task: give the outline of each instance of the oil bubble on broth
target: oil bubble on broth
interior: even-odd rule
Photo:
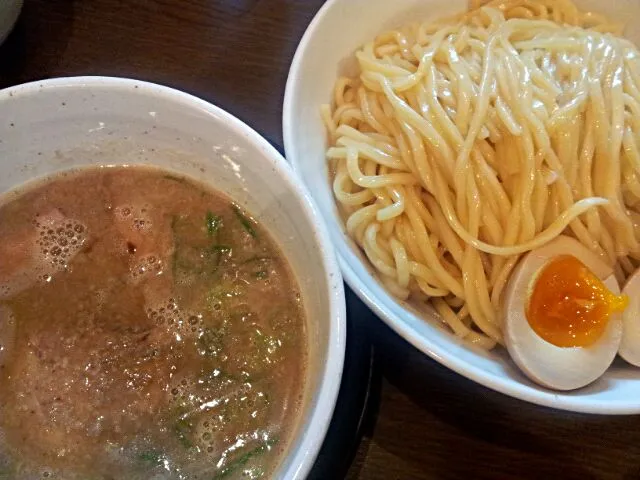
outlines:
[[[306,336],[303,309],[296,283],[285,258],[266,231],[231,200],[188,179],[149,167],[86,168],[46,179],[0,202],[0,373],[0,479],[199,479],[268,477],[278,463],[297,419],[306,366]]]

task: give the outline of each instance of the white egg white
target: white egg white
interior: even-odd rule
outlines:
[[[587,347],[558,347],[542,339],[530,326],[526,314],[529,298],[538,276],[544,266],[553,258],[563,255],[572,255],[588,267],[615,295],[620,293],[619,286],[611,268],[593,253],[573,238],[560,236],[547,244],[527,254],[521,261],[512,274],[506,290],[503,311],[505,342],[512,359],[526,375],[534,381],[546,387],[558,390],[571,390],[585,386],[597,379],[608,369],[617,354],[622,336],[622,320],[620,314],[611,315],[607,326],[602,336],[593,344]]]
[[[623,335],[619,351],[619,355],[629,363],[636,366],[640,366],[640,268],[634,272],[634,273],[627,281],[623,289],[622,293],[627,295],[629,299],[629,305],[622,315],[623,323]]]

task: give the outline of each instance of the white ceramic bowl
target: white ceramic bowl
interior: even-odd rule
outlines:
[[[166,87],[132,80],[98,77],[75,77],[32,83],[0,91],[0,193],[26,181],[61,170],[89,164],[153,164],[185,174],[224,192],[251,212],[273,236],[284,252],[299,282],[307,316],[309,366],[300,418],[276,477],[290,479],[304,479],[312,465],[322,443],[333,412],[341,378],[345,345],[345,305],[342,278],[325,228],[307,193],[280,154],[252,129],[226,112],[197,98]]]
[[[23,0],[0,0],[0,44],[2,43],[12,30],[16,22],[23,5]]]
[[[310,24],[297,49],[288,78],[283,111],[283,130],[286,155],[310,190],[328,226],[346,281],[363,300],[394,330],[417,348],[451,369],[483,385],[520,399],[561,409],[607,414],[640,413],[640,370],[620,362],[611,367],[602,378],[588,387],[574,392],[564,393],[546,390],[532,383],[521,374],[502,349],[486,352],[472,348],[438,326],[435,313],[427,319],[416,315],[414,310],[395,300],[379,283],[364,257],[346,234],[336,208],[330,186],[325,156],[326,134],[319,112],[319,105],[331,102],[334,83],[340,74],[355,75],[357,71],[353,55],[356,49],[386,29],[423,19],[429,20],[463,11],[468,7],[468,0],[328,0]],[[576,0],[583,9],[598,11],[620,21],[629,22],[625,34],[640,46],[640,3],[636,0]]]

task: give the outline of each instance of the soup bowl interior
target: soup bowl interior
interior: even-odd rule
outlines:
[[[298,421],[276,475],[280,478],[302,478],[309,470],[322,442],[333,411],[341,377],[345,337],[345,312],[342,280],[325,232],[310,200],[281,156],[259,135],[234,117],[203,101],[168,88],[137,81],[99,77],[76,77],[29,84],[0,91],[0,193],[24,183],[66,169],[91,165],[154,165],[188,176],[226,194],[253,215],[270,233],[283,252],[299,284],[305,310],[308,345],[307,377]]]
[[[465,10],[470,2],[463,0],[328,0],[320,10],[303,36],[290,69],[283,108],[283,127],[286,155],[311,192],[328,226],[345,279],[358,295],[394,330],[417,348],[451,369],[483,385],[520,399],[561,409],[608,414],[640,412],[640,370],[618,360],[598,381],[583,389],[564,393],[547,390],[529,381],[516,367],[501,347],[488,352],[470,346],[441,327],[437,314],[432,310],[422,316],[410,306],[394,299],[376,278],[375,272],[359,249],[346,233],[331,190],[326,156],[327,138],[319,109],[322,104],[331,103],[335,80],[342,75],[355,76],[358,70],[353,54],[363,44],[388,29],[417,21],[446,17]],[[580,8],[605,14],[612,19],[626,24],[625,36],[640,46],[640,3],[635,0],[575,0]]]

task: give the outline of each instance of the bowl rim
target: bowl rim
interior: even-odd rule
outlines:
[[[307,424],[300,423],[299,442],[293,456],[290,449],[286,450],[276,471],[288,479],[305,479],[312,467],[323,443],[334,411],[342,378],[346,344],[346,302],[342,277],[327,228],[309,193],[286,160],[266,139],[246,123],[212,103],[190,94],[170,87],[146,81],[129,78],[102,76],[68,76],[23,83],[0,90],[0,108],[3,102],[25,95],[37,94],[43,90],[58,90],[70,88],[98,88],[144,93],[177,104],[184,109],[196,109],[213,117],[221,127],[235,132],[270,160],[270,165],[283,180],[286,186],[295,196],[313,229],[312,233],[325,269],[324,281],[328,290],[329,312],[326,356],[323,360],[318,384],[316,401],[311,406]]]
[[[477,366],[452,355],[428,337],[421,335],[383,302],[375,297],[374,293],[356,274],[344,252],[352,250],[341,235],[337,235],[331,232],[331,237],[345,281],[356,294],[382,321],[414,347],[449,369],[479,384],[508,396],[535,404],[556,409],[584,413],[607,415],[620,415],[640,413],[640,400],[613,400],[604,402],[590,397],[565,395],[561,392],[539,389],[507,378],[488,373]],[[298,136],[294,135],[296,121],[294,107],[302,87],[300,80],[303,60],[309,47],[315,40],[316,33],[324,24],[325,17],[332,10],[344,4],[344,0],[327,0],[317,12],[305,31],[298,45],[291,64],[286,84],[283,105],[283,138],[286,158],[305,184],[302,174],[301,161],[295,154]],[[328,219],[321,210],[322,217],[328,225],[336,222],[337,218],[333,215]],[[313,185],[307,184],[308,190],[313,191]],[[327,99],[331,95],[328,90]]]

